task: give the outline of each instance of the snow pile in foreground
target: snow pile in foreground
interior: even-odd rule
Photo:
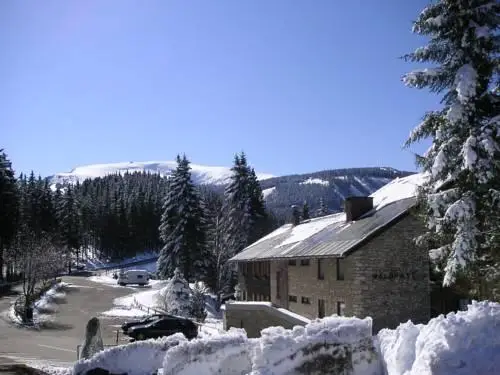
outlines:
[[[378,375],[382,373],[382,369],[372,335],[372,318],[358,319],[333,316],[310,322],[305,327],[297,326],[290,330],[279,327],[271,327],[262,331],[262,336],[257,342],[252,361],[253,370],[251,375],[284,374],[298,374],[303,373],[324,374]]]
[[[410,322],[401,325],[395,330],[386,329],[379,332],[378,337],[380,344],[380,349],[388,375],[471,375],[500,374],[500,304],[486,301],[480,302],[474,302],[468,306],[468,310],[433,318],[427,325],[414,325]]]
[[[197,339],[190,341],[186,341],[171,349],[165,355],[163,371],[163,375],[194,375],[229,374],[240,374],[242,375],[250,373],[252,367],[251,360],[251,345],[252,341],[248,339],[244,330],[233,328],[223,334],[218,335],[205,339]]]
[[[113,374],[141,375],[154,373],[162,367],[165,355],[168,350],[186,341],[185,337],[180,333],[172,336],[161,338],[156,340],[152,339],[115,347],[105,350],[86,360],[80,360],[74,365],[73,374],[76,375],[84,374],[88,371],[95,368],[101,368],[107,370]]]
[[[163,367],[163,374],[196,375],[229,374],[252,375],[341,374],[358,375],[472,375],[500,374],[500,303],[484,302],[472,302],[467,311],[449,314],[432,319],[427,325],[415,325],[410,322],[402,324],[395,330],[383,329],[375,338],[371,334],[371,319],[348,318],[335,316],[313,321],[304,327],[298,326],[291,330],[278,327],[263,329],[261,339],[248,339],[243,329],[235,329],[188,341],[180,334],[167,338],[145,341],[105,350],[89,360],[77,362],[73,375],[78,375],[97,367],[105,368],[112,373],[149,374]]]

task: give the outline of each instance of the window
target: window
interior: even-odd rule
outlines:
[[[325,317],[325,300],[323,299],[318,299],[318,317],[321,318]]]
[[[317,267],[318,267],[317,271],[318,275],[317,276],[319,280],[324,280],[324,264],[322,259],[318,259],[317,262]]]
[[[247,297],[246,292],[247,291],[243,291],[242,296],[242,300],[244,301],[248,300],[247,299],[246,295]]]
[[[304,297],[304,295],[301,299],[302,304],[311,304],[310,298],[308,297]]]
[[[297,302],[297,296],[289,295],[289,302]]]
[[[296,260],[294,259],[292,259],[288,261],[288,265],[291,266],[295,266],[296,264]]]
[[[309,266],[310,264],[310,260],[308,259],[303,259],[300,261],[300,265],[303,266]]]
[[[345,312],[345,303],[341,301],[338,301],[337,304],[337,315],[342,316],[344,316]]]
[[[336,270],[337,280],[344,280],[344,264],[343,259],[337,258],[336,261]]]
[[[282,272],[278,271],[276,273],[276,298],[278,299],[282,298],[280,296],[281,276],[281,273]]]

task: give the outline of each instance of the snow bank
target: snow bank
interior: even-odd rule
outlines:
[[[36,311],[41,314],[45,314],[57,312],[57,304],[64,302],[66,298],[66,294],[62,290],[69,285],[68,284],[61,282],[54,285],[48,290],[43,294],[39,300],[35,302],[33,306]]]
[[[169,349],[187,340],[182,334],[175,334],[175,335],[155,340],[153,339],[115,347],[102,351],[91,358],[87,360],[80,360],[74,365],[73,372],[74,375],[83,375],[88,371],[95,368],[101,368],[107,370],[113,374],[120,374],[137,375],[152,374],[162,367],[165,354]]]
[[[437,317],[431,320],[428,324],[415,326],[409,322],[401,325],[395,330],[381,330],[378,335],[381,353],[388,375],[471,375],[500,374],[500,304],[486,301],[474,302],[468,306],[468,310]]]
[[[177,346],[169,350],[165,356],[163,370],[163,375],[207,375],[224,374],[245,375],[251,372],[251,346],[252,341],[248,339],[244,330],[234,328],[223,334],[215,335],[205,339],[197,339],[190,341],[183,342]]]
[[[314,374],[341,374],[366,375],[380,375],[382,369],[372,336],[372,318],[359,319],[334,316],[314,321],[304,327],[296,326],[291,330],[287,330],[281,327],[273,327],[262,330],[262,337],[258,340],[252,359],[253,366],[251,375],[288,374],[297,374],[301,373]]]

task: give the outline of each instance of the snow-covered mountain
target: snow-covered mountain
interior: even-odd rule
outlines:
[[[58,173],[49,177],[51,185],[59,183],[72,183],[81,182],[89,178],[103,177],[107,175],[139,172],[143,172],[165,176],[170,176],[177,164],[175,161],[150,161],[148,162],[128,162],[105,164],[97,164],[77,167],[69,172]],[[192,179],[197,184],[205,184],[222,185],[228,182],[231,175],[230,167],[204,166],[206,165],[191,164]],[[274,177],[273,175],[264,173],[257,173],[258,180],[261,180]]]
[[[351,168],[320,171],[311,173],[283,176],[262,180],[261,184],[267,207],[272,208],[275,213],[281,216],[291,215],[291,205],[301,205],[306,201],[313,213],[319,206],[321,198],[330,212],[342,211],[345,198],[352,196],[368,196],[392,181],[412,174],[412,172],[402,171],[387,167],[369,167],[367,168]]]

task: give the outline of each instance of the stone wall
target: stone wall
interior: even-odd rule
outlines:
[[[415,323],[426,323],[430,317],[430,288],[429,259],[427,251],[416,247],[413,239],[424,231],[421,224],[414,216],[408,215],[383,232],[351,255],[352,259],[353,293],[352,297],[356,304],[353,308],[360,317],[370,315],[374,320],[373,328],[375,333],[382,328],[394,328],[400,323],[410,319]]]
[[[324,259],[324,280],[318,280],[318,259],[311,259],[309,266],[301,266],[299,259],[296,266],[288,266],[289,289],[288,294],[297,298],[297,302],[288,302],[288,309],[309,318],[318,318],[320,298],[325,301],[325,315],[337,314],[337,303],[345,303],[344,315],[361,317],[370,316],[374,319],[374,333],[385,327],[393,328],[400,323],[410,319],[415,323],[427,322],[430,314],[429,262],[427,252],[416,248],[412,239],[422,232],[421,224],[413,217],[409,215],[398,221],[342,260],[342,267],[344,271],[344,280],[337,280],[336,267],[336,258]],[[302,296],[310,300],[303,303]],[[271,273],[271,279],[275,276]]]
[[[245,329],[249,338],[259,338],[263,329],[274,326],[279,326],[290,329],[297,325],[306,325],[309,321],[298,316],[294,317],[293,314],[288,314],[279,308],[273,307],[271,303],[261,302],[234,302],[225,304],[224,311],[224,331],[232,327]]]

